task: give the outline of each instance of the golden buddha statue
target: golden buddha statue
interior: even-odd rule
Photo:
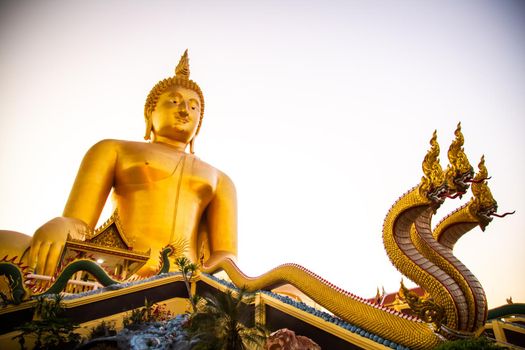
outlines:
[[[140,276],[148,276],[154,273],[158,266],[158,253],[166,245],[173,242],[184,242],[187,246],[186,255],[194,262],[204,257],[209,264],[226,257],[236,258],[237,254],[237,217],[235,188],[228,176],[196,157],[193,152],[195,137],[199,134],[204,110],[204,99],[200,87],[190,79],[187,49],[176,68],[174,76],[158,82],[149,93],[145,104],[146,138],[150,143],[104,139],[90,148],[82,162],[62,216],[51,220],[38,229],[32,237],[9,231],[0,232],[0,253],[22,256],[24,261],[37,274],[52,275],[61,259],[68,235],[79,240],[94,229],[109,194],[113,189],[114,201],[124,233],[136,250],[145,251],[151,248],[150,260],[136,273]]]

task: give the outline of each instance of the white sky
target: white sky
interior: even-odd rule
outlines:
[[[183,50],[189,48],[192,78],[200,84],[206,99],[205,121],[196,144],[197,156],[232,176],[238,190],[239,212],[240,267],[247,273],[255,276],[283,262],[298,262],[343,288],[367,298],[375,294],[376,286],[384,285],[387,291],[397,291],[401,277],[389,262],[382,244],[382,222],[389,208],[400,195],[420,182],[421,164],[434,128],[442,149],[442,167],[457,121],[462,121],[467,155],[475,167],[483,153],[492,179],[489,184],[502,212],[517,209],[516,215],[496,220],[483,233],[477,228],[460,240],[455,254],[474,272],[486,290],[490,307],[501,305],[510,294],[515,301],[525,301],[524,263],[525,203],[525,137],[525,4],[518,1],[142,1],[0,1],[0,194],[1,198],[0,227],[30,234],[40,225],[61,213],[82,157],[90,146],[104,137],[140,141],[144,133],[143,106],[147,93],[158,80],[170,76]],[[438,214],[440,218],[469,198],[448,202]]]

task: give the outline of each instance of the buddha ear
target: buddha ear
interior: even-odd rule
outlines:
[[[149,115],[146,119],[146,130],[144,138],[145,140],[149,140],[151,139],[152,123],[151,119],[151,115]]]
[[[194,151],[194,145],[195,135],[189,143],[190,147],[190,153],[192,154],[196,153]]]

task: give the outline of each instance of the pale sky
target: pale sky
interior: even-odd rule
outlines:
[[[4,1],[0,3],[0,192],[1,198],[0,227],[30,234],[44,222],[61,214],[82,157],[92,144],[106,138],[141,141],[144,133],[143,106],[147,93],[156,82],[171,75],[184,49],[189,49],[192,78],[200,84],[206,100],[205,120],[196,144],[197,156],[228,174],[236,184],[239,204],[239,265],[248,275],[258,275],[281,263],[296,262],[347,290],[364,297],[374,296],[377,285],[396,292],[401,276],[389,262],[382,244],[382,223],[394,200],[421,181],[421,163],[435,128],[442,150],[441,165],[447,167],[446,153],[458,121],[462,121],[466,153],[475,167],[483,153],[492,179],[489,184],[502,212],[516,210],[516,215],[494,220],[484,233],[475,228],[456,245],[455,254],[481,280],[491,308],[503,304],[507,296],[524,303],[525,191],[525,137],[525,4],[519,1],[40,1]],[[437,214],[437,220],[469,199],[448,201]],[[105,220],[111,213],[108,209],[100,220]]]

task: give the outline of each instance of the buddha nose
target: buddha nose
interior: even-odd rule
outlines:
[[[181,116],[187,116],[188,114],[188,109],[187,102],[185,101],[182,101],[180,104],[179,102],[178,111]]]

